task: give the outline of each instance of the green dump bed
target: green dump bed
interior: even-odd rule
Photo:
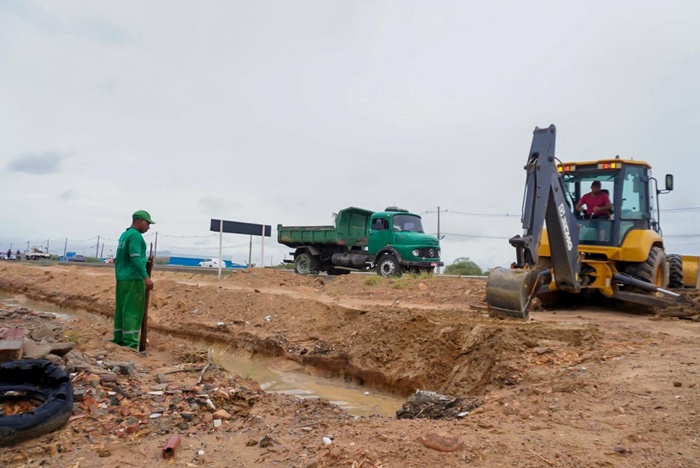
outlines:
[[[280,224],[277,226],[278,238],[279,243],[293,248],[321,244],[332,244],[363,247],[367,245],[370,219],[373,211],[352,207],[340,211],[335,220],[335,226],[284,226]]]

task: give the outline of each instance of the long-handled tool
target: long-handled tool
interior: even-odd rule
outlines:
[[[139,352],[145,351],[147,347],[148,323],[148,313],[150,294],[150,290],[148,287],[145,292],[145,297],[144,312],[141,327],[140,339],[139,344]],[[150,247],[149,255],[146,266],[146,271],[150,279],[154,261],[153,250],[153,245],[151,242]]]

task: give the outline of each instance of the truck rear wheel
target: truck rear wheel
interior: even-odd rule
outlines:
[[[377,265],[377,274],[384,277],[400,277],[402,274],[402,268],[400,264],[395,256],[390,254],[382,256]]]
[[[319,261],[315,257],[308,253],[300,253],[295,259],[295,273],[303,275],[314,274],[318,274],[319,268]]]

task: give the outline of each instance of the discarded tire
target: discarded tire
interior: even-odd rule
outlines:
[[[72,412],[73,401],[71,380],[64,370],[47,360],[37,359],[35,360],[22,360],[0,363],[0,400],[6,400],[12,398],[32,399],[41,401],[42,405],[31,411],[15,415],[0,416],[0,447],[4,447],[54,431],[66,423]],[[7,392],[17,392],[17,396]]]

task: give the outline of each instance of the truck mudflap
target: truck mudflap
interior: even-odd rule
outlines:
[[[542,276],[539,271],[527,269],[509,269],[497,267],[489,272],[486,289],[486,299],[489,309],[489,315],[497,317],[511,317],[525,320],[529,320],[529,312],[528,308],[540,285]]]

